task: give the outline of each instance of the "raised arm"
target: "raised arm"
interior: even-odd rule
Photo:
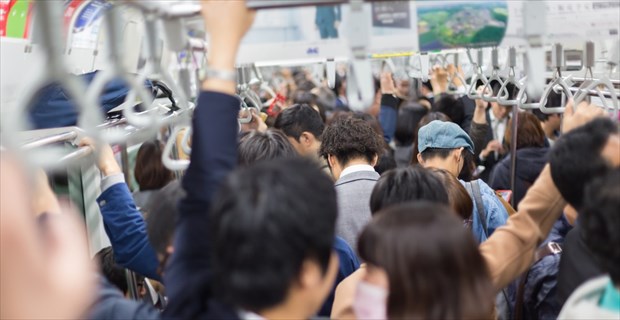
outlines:
[[[378,118],[384,134],[384,139],[388,144],[392,140],[395,134],[398,114],[398,106],[402,100],[396,96],[396,91],[391,72],[382,72],[380,81],[382,97],[381,98],[380,112]]]
[[[209,289],[210,252],[208,240],[208,210],[213,196],[223,179],[236,167],[237,155],[238,114],[241,102],[234,96],[237,84],[234,80],[211,77],[204,82],[192,122],[193,128],[191,162],[182,183],[187,196],[179,203],[180,214],[176,229],[174,243],[174,252],[164,274],[168,295],[170,302],[165,313],[169,316],[188,318],[195,317],[200,310],[193,310],[189,307],[197,305],[187,302],[198,297]],[[223,72],[235,72],[235,56],[241,39],[251,25],[254,15],[245,6],[245,2],[237,1],[203,1],[203,13],[206,29],[211,33],[210,54],[210,69]]]
[[[122,266],[149,278],[161,281],[161,276],[156,272],[159,264],[156,253],[149,241],[146,229],[146,224],[139,210],[137,209],[120,167],[116,161],[112,149],[107,145],[99,147],[100,153],[97,165],[103,176],[101,183],[101,195],[96,199],[101,212],[105,230],[111,242],[116,262]],[[80,146],[94,146],[93,140],[85,138],[80,142]]]
[[[562,213],[566,203],[552,180],[550,166],[546,165],[537,180],[520,203],[518,212],[510,217],[506,225],[497,229],[489,239],[480,245],[480,250],[487,263],[495,288],[499,290],[504,287],[530,266],[533,260],[536,248],[548,235],[553,225]],[[563,131],[567,132],[588,122],[604,114],[599,107],[585,104],[579,106],[578,111],[573,112],[572,101],[567,105],[564,117]]]

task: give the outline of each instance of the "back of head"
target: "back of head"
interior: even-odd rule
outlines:
[[[136,164],[134,170],[134,175],[136,180],[140,187],[141,191],[160,189],[174,179],[174,173],[166,168],[161,160],[163,151],[162,144],[156,140],[144,142],[139,149],[136,158]]]
[[[172,243],[176,221],[179,214],[178,209],[178,202],[186,195],[179,181],[175,180],[160,190],[152,197],[147,205],[146,219],[148,239],[158,255],[167,256],[167,249]]]
[[[343,166],[351,160],[357,158],[365,158],[370,163],[382,151],[384,142],[378,134],[373,129],[368,122],[359,119],[351,118],[345,118],[337,120],[327,127],[323,135],[322,143],[319,152],[321,156],[327,159],[328,155],[336,156]]]
[[[238,145],[238,164],[241,166],[247,166],[257,162],[283,158],[292,158],[298,155],[296,151],[290,142],[280,130],[270,129],[265,132],[252,131],[241,138]]]
[[[456,99],[454,96],[445,94],[437,101],[436,100],[432,112],[439,112],[444,114],[449,117],[451,121],[459,125],[463,123],[465,119],[465,108],[463,103],[461,99]]]
[[[527,112],[519,112],[517,123],[517,149],[528,148],[541,148],[545,146],[545,140],[546,138],[545,133],[539,120],[535,115]],[[505,132],[504,141],[510,146],[512,134],[512,123],[513,119],[510,118]]]
[[[428,112],[428,110],[419,104],[409,104],[399,109],[394,138],[397,145],[404,146],[409,146],[413,144],[416,138],[417,134],[418,125],[420,121]]]
[[[562,136],[555,143],[549,155],[549,160],[551,167],[551,176],[562,197],[578,211],[582,208],[584,189],[586,184],[593,179],[607,173],[610,169],[610,165],[601,154],[602,150],[612,134],[618,134],[618,126],[611,119],[597,119]]]
[[[226,180],[215,199],[211,212],[211,223],[209,235],[212,246],[214,290],[218,299],[248,311],[257,312],[279,305],[286,299],[290,288],[299,281],[302,265],[309,260],[315,261],[325,273],[331,254],[337,215],[336,193],[332,182],[311,160],[299,159],[280,159],[269,162],[263,162],[235,172]],[[319,301],[317,309],[323,301]]]
[[[552,89],[549,94],[546,102],[545,107],[550,108],[556,107],[562,105],[562,94],[554,92]],[[544,113],[539,109],[533,109],[532,111],[535,116],[540,120],[538,121],[546,122],[549,118],[550,114]]]
[[[419,166],[412,166],[410,167],[393,169],[383,174],[374,186],[370,200],[370,207],[373,215],[382,210],[390,206],[413,201],[424,200],[448,205],[449,203],[447,192],[440,179],[432,172]]]
[[[421,119],[418,125],[418,129],[424,126],[433,121],[437,120],[446,122],[450,122],[451,120],[447,115],[441,112],[437,112],[433,111],[428,113],[424,116]]]
[[[387,272],[389,283],[389,294],[387,304],[387,314],[389,319],[455,319],[470,318],[475,319],[488,318],[492,311],[493,290],[487,268],[470,231],[462,226],[462,222],[455,216],[447,206],[426,202],[419,202],[389,207],[376,215],[360,236],[358,245],[360,258],[371,265],[382,268]]]
[[[95,256],[95,258],[99,264],[100,270],[104,277],[113,285],[125,294],[128,292],[127,280],[124,268],[115,262],[114,255],[112,247],[107,247],[100,250]]]
[[[313,108],[306,104],[297,104],[285,109],[279,113],[275,121],[274,126],[276,129],[280,129],[287,136],[298,140],[303,132],[310,132],[316,139],[320,140],[325,126],[320,114]]]
[[[471,217],[473,210],[473,203],[471,197],[463,185],[451,174],[447,171],[442,169],[431,169],[441,180],[447,191],[449,202],[451,207],[461,218],[465,220]]]
[[[620,168],[616,168],[609,174],[598,178],[591,182],[586,188],[584,200],[584,206],[580,213],[579,217],[584,240],[601,269],[608,273],[616,286],[620,285],[620,232],[620,186]]]

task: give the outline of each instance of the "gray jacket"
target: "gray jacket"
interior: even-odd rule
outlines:
[[[341,237],[356,251],[357,245],[357,239],[361,231],[371,219],[370,204],[370,196],[375,185],[380,176],[377,172],[365,171],[357,171],[349,174],[339,179],[335,184],[335,188],[337,192],[337,196],[339,211],[336,228],[337,235]]]

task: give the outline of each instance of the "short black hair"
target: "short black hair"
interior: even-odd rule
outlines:
[[[394,155],[394,151],[388,146],[386,146],[379,155],[377,163],[374,167],[375,171],[381,175],[385,172],[397,168],[397,164]]]
[[[247,166],[260,161],[264,161],[282,158],[290,158],[298,156],[297,152],[291,143],[281,131],[276,129],[270,129],[265,132],[251,131],[240,138],[238,146],[238,164],[241,166]]]
[[[186,195],[179,181],[175,180],[156,192],[150,199],[147,205],[147,209],[145,217],[147,228],[147,232],[150,243],[158,254],[166,256],[167,247],[171,245],[174,233],[177,218],[179,215],[178,202]]]
[[[335,226],[337,215],[336,195],[332,180],[327,177],[312,160],[300,158],[294,158],[259,163],[232,173],[223,184],[210,211],[211,221],[209,234],[213,261],[214,292],[221,301],[255,313],[283,302],[291,285],[298,280],[303,262],[307,259],[314,259],[326,273],[335,236]]]
[[[417,137],[418,125],[421,119],[428,113],[428,109],[416,103],[410,103],[400,108],[399,108],[394,137],[395,143],[400,146],[408,146],[412,145]]]
[[[460,126],[465,120],[465,107],[461,99],[456,99],[454,96],[446,94],[442,94],[440,98],[436,100],[432,109],[433,112],[440,112],[448,116],[452,122],[456,123]]]
[[[126,275],[125,270],[122,266],[118,265],[115,261],[114,255],[112,247],[107,247],[100,250],[95,256],[95,258],[99,265],[100,271],[107,280],[113,285],[125,294],[128,292],[128,287]]]
[[[286,136],[291,137],[298,141],[303,132],[309,132],[313,134],[316,139],[320,140],[325,127],[324,123],[319,113],[312,107],[306,104],[297,104],[285,109],[279,113],[275,121],[274,126],[276,129],[280,129]]]
[[[508,94],[508,100],[512,100],[516,99],[518,92],[517,88],[514,84],[510,83],[508,83],[505,87],[506,90]],[[491,88],[494,96],[500,96],[504,92],[500,93],[500,91],[502,84],[498,81],[493,79],[490,83]]]
[[[350,118],[344,118],[337,120],[327,127],[323,135],[323,138],[319,153],[323,157],[327,159],[328,155],[336,156],[341,165],[345,165],[351,160],[355,158],[363,158],[370,162],[382,152],[384,141],[373,129],[369,123],[360,119]]]
[[[373,215],[377,212],[390,206],[403,203],[420,200],[424,200],[449,205],[449,200],[447,191],[441,179],[431,171],[420,166],[413,166],[409,167],[393,169],[383,174],[374,186],[370,200],[370,207]]]
[[[549,94],[546,102],[545,107],[556,107],[561,105],[562,103],[562,95],[551,90]],[[548,120],[550,114],[544,113],[539,109],[533,109],[532,112],[539,120],[544,122]]]
[[[607,173],[610,169],[610,165],[603,157],[601,153],[611,135],[618,133],[618,125],[608,118],[600,118],[563,135],[555,143],[549,155],[549,160],[551,167],[551,176],[562,197],[579,212],[583,204],[584,189],[586,184],[593,179]]]
[[[430,159],[435,158],[437,157],[441,159],[445,159],[449,157],[450,153],[455,149],[441,148],[428,148],[426,149],[420,153],[423,160],[426,161]]]
[[[592,253],[594,258],[597,263],[604,271],[609,273],[613,283],[616,285],[620,284],[620,235],[620,198],[620,168],[615,168],[611,173],[598,178],[593,181],[586,187],[583,210],[580,211],[579,222],[582,228],[582,233],[585,243]]]

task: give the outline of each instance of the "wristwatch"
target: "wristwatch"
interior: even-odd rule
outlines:
[[[236,82],[237,80],[237,74],[236,70],[226,70],[207,68],[205,73],[206,79],[215,79],[227,81]]]

